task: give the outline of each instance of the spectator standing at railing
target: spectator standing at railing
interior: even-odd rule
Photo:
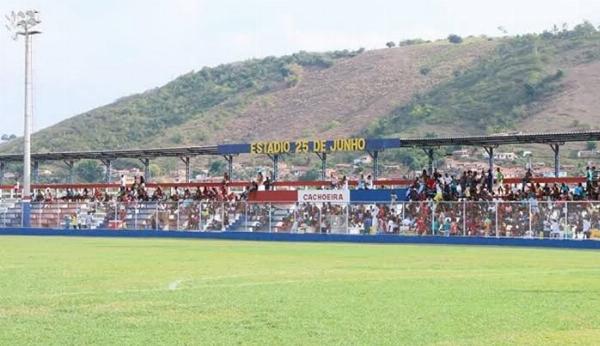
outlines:
[[[256,183],[258,187],[257,191],[264,191],[265,188],[264,183],[264,177],[262,172],[258,172],[256,180]]]
[[[51,202],[53,201],[53,197],[51,192],[49,188],[46,188],[46,190],[44,196],[44,201],[47,202]]]
[[[93,216],[91,211],[88,211],[85,218],[85,228],[87,229],[91,229],[93,224]]]
[[[560,192],[562,196],[568,196],[570,191],[570,190],[566,183],[564,181],[561,185]]]
[[[120,178],[120,190],[123,191],[125,190],[126,186],[126,178],[124,174],[122,174]]]
[[[581,182],[575,188],[573,194],[574,199],[577,200],[583,200],[585,197],[585,191]]]
[[[500,185],[500,187],[502,187],[504,183],[504,175],[501,170],[500,167],[497,167],[496,170],[496,184]]]
[[[42,202],[44,201],[44,197],[41,191],[41,190],[38,189],[36,193],[36,195],[34,201],[37,202]]]
[[[368,174],[366,179],[365,182],[365,186],[367,190],[372,190],[374,188],[374,184],[372,175],[370,174]]]
[[[493,191],[493,187],[494,177],[493,173],[491,169],[488,169],[488,170],[486,177],[486,181],[487,189],[490,193],[491,192]]]
[[[522,190],[524,191],[528,184],[530,183],[533,176],[533,174],[531,170],[531,168],[528,168],[522,181],[523,185]]]
[[[360,177],[358,181],[357,189],[362,190],[366,188],[366,184],[364,174],[361,173]]]
[[[348,178],[344,175],[341,180],[340,187],[342,189],[347,190],[349,189]]]
[[[76,213],[73,213],[70,220],[71,221],[71,225],[73,229],[78,229],[79,225],[78,221],[78,217]]]
[[[459,180],[459,185],[461,193],[460,194],[462,198],[462,195],[466,189],[467,183],[467,172],[465,171],[464,170]]]
[[[361,233],[364,234],[370,234],[372,226],[372,216],[369,210],[365,214],[363,222],[363,225],[364,227]]]

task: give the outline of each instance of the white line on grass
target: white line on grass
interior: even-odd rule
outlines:
[[[169,290],[176,290],[183,281],[182,279],[179,279],[169,283],[167,287],[168,287]]]
[[[193,286],[180,286],[183,281],[204,281],[204,282],[217,280],[253,276],[249,274],[237,275],[208,277],[191,280],[176,280],[170,283],[165,287],[132,289],[97,291],[64,292],[52,294],[41,295],[38,297],[45,297],[49,298],[54,297],[70,296],[104,294],[117,294],[140,293],[154,292],[179,291],[183,291],[212,288],[226,288],[247,287],[269,285],[281,285],[301,283],[306,283],[347,282],[377,282],[414,279],[426,279],[431,278],[420,275],[403,275],[399,277],[392,276],[376,278],[346,278],[312,279],[309,278],[301,279],[241,282],[235,283],[210,284],[210,283]],[[478,278],[496,276],[519,276],[527,273],[518,271],[508,274],[501,274],[493,272],[483,273],[486,271],[469,271],[462,273],[467,275],[444,275],[448,278],[464,278],[472,276],[475,272]],[[585,268],[587,269],[552,270],[544,271],[543,273],[583,272],[596,271],[595,269]],[[431,271],[430,274],[436,271]]]

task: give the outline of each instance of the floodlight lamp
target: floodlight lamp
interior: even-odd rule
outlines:
[[[20,11],[17,13],[19,17],[24,18],[25,17],[25,13],[24,15],[23,11]]]

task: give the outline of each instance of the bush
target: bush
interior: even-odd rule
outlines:
[[[422,39],[418,38],[416,39],[412,39],[404,40],[399,42],[399,46],[406,46],[422,44],[428,43],[431,41],[426,41]]]
[[[427,67],[422,67],[420,70],[421,75],[427,76],[425,75],[427,75],[431,72],[431,68]]]
[[[455,34],[450,34],[448,37],[448,41],[451,43],[455,44],[459,44],[463,42],[463,38]]]
[[[386,45],[388,48],[392,48],[396,46],[396,44],[392,41],[390,41],[386,43]]]
[[[594,141],[588,141],[586,144],[586,149],[589,150],[596,150],[597,148],[597,143]]]
[[[299,178],[300,181],[314,181],[319,180],[323,177],[321,177],[321,172],[313,168],[314,169],[311,169],[306,172],[301,176]]]

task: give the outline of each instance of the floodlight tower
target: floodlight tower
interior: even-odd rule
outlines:
[[[31,47],[31,36],[42,33],[32,29],[41,22],[38,17],[38,11],[34,10],[28,10],[24,12],[20,11],[16,13],[13,10],[10,15],[6,15],[7,22],[6,27],[13,35],[13,39],[17,40],[19,36],[23,36],[25,41],[25,78],[24,101],[24,149],[23,172],[23,185],[22,200],[29,201],[31,194],[31,140],[32,118],[33,109],[32,102],[31,62],[32,58]]]

